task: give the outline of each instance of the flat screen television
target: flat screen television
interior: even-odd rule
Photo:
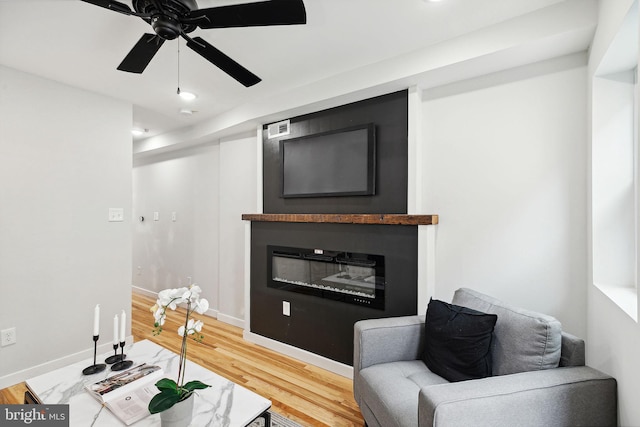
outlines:
[[[375,195],[376,165],[376,144],[375,125],[370,123],[337,130],[304,136],[280,141],[281,175],[281,194],[283,198]]]

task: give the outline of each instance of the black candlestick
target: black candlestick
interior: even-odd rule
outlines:
[[[120,361],[117,361],[119,362],[113,364],[111,368],[112,371],[118,371],[122,370],[127,369],[132,366],[133,362],[134,361],[128,360],[124,360],[126,359],[126,355],[124,353],[124,349],[125,343],[124,341],[119,343],[119,345],[121,349]]]
[[[84,375],[89,375],[97,373],[102,371],[106,368],[106,364],[96,364],[97,346],[97,342],[99,338],[99,335],[95,335],[93,336],[94,346],[94,356],[93,365],[89,366],[82,371]]]
[[[113,344],[114,354],[114,355],[107,357],[105,361],[108,364],[112,364],[118,362],[122,360],[122,356],[117,354],[118,344],[116,343],[117,344]]]

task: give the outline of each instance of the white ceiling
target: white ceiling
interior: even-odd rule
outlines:
[[[246,88],[190,50],[180,40],[180,69],[178,82],[178,41],[166,42],[142,75],[117,71],[116,67],[144,32],[153,32],[141,18],[123,15],[77,0],[0,0],[0,64],[77,87],[121,99],[134,105],[134,126],[149,129],[148,137],[198,125],[247,104],[266,99],[368,66],[373,67],[397,59],[408,58],[411,54],[514,19],[546,8],[564,10],[565,15],[591,3],[581,0],[447,0],[435,3],[422,0],[305,0],[307,25],[197,30],[191,36],[199,35],[263,79],[262,83]],[[188,104],[175,95],[178,83],[181,89],[198,93],[198,98]],[[247,2],[230,0],[197,0],[200,8]],[[589,36],[571,41],[569,50],[585,50],[591,42]],[[179,114],[182,107],[197,111],[192,115]],[[572,3],[573,11],[557,8],[563,3]],[[542,21],[537,24],[541,28],[550,24]]]

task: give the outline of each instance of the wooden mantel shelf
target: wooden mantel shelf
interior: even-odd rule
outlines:
[[[271,222],[323,223],[363,224],[402,225],[432,225],[438,223],[438,215],[419,215],[397,214],[242,214],[242,220],[250,221]]]

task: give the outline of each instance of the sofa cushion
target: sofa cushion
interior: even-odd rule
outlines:
[[[418,426],[418,397],[420,390],[424,387],[440,384],[447,384],[446,380],[431,372],[421,360],[406,360],[373,365],[361,370],[359,374],[354,380],[358,382],[357,388],[360,392],[360,404],[366,406],[375,417],[375,421],[370,424],[388,427]]]
[[[466,288],[461,288],[455,292],[452,303],[488,313],[497,314],[498,318],[495,326],[492,347],[493,375],[503,375],[558,367],[561,353],[561,325],[559,321],[550,316],[512,306],[494,298]]]
[[[496,314],[486,314],[476,310],[431,299],[429,303],[426,315],[425,330],[425,347],[423,355],[423,359],[430,370],[451,382],[482,378],[492,375],[491,352],[492,335],[497,318]]]

